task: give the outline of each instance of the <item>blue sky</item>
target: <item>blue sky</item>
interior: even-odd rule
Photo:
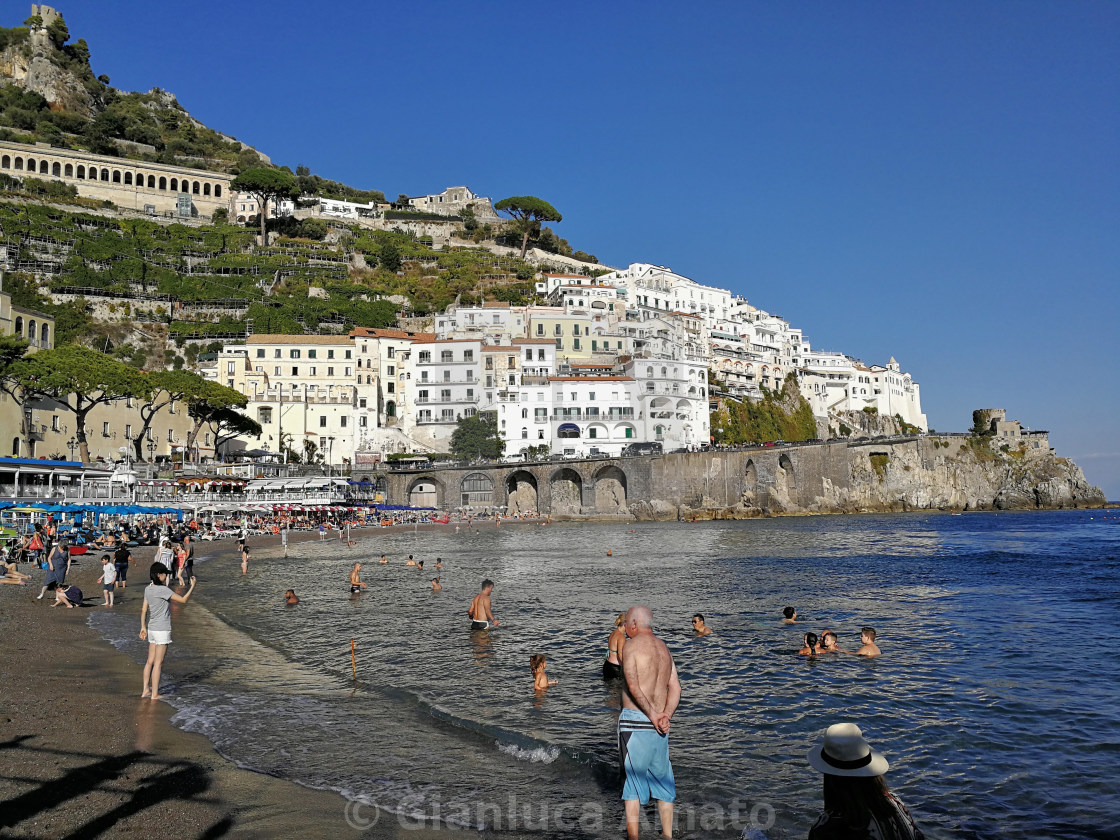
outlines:
[[[900,3],[415,2],[312,5],[298,2],[173,4],[58,0],[73,36],[88,39],[94,68],[122,89],[167,88],[201,121],[259,147],[278,162],[395,196],[465,184],[493,198],[532,193],[550,200],[564,215],[559,234],[612,266],[637,261],[660,263],[704,283],[726,287],[801,327],[816,348],[839,350],[874,363],[894,355],[922,386],[924,410],[937,430],[965,430],[974,407],[1000,406],[1032,428],[1049,428],[1059,453],[1074,458],[1112,499],[1120,499],[1117,319],[1120,314],[1120,3]]]

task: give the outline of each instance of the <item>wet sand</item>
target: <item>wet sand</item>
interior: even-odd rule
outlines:
[[[44,573],[21,567],[34,578],[27,587],[0,586],[0,633],[6,644],[0,669],[0,836],[13,838],[114,837],[190,838],[307,836],[424,837],[441,833],[431,830],[404,830],[388,813],[362,833],[347,823],[347,802],[334,792],[309,790],[291,782],[243,770],[221,757],[206,738],[179,730],[169,722],[173,711],[167,704],[139,699],[141,668],[99,637],[86,623],[91,610],[102,608],[99,555],[80,556],[68,579],[84,590],[85,608],[51,607],[52,593],[36,600]],[[136,616],[136,628],[152,548],[141,548],[115,610]],[[196,556],[232,555],[237,548],[234,540],[197,544]],[[250,539],[261,560],[279,553],[279,537]],[[293,552],[298,542],[319,538],[317,533],[300,533],[290,535]],[[373,816],[368,809],[350,810],[350,818],[360,822]],[[376,528],[354,531],[355,540],[376,533]]]

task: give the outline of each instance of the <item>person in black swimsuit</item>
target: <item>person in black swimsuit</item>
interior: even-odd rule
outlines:
[[[360,594],[368,586],[360,580],[360,572],[363,565],[359,562],[355,562],[350,575],[350,595]]]
[[[624,676],[622,665],[622,649],[626,639],[625,631],[623,626],[625,622],[625,613],[621,613],[616,617],[615,628],[611,633],[608,642],[608,656],[603,663],[603,680],[622,680]]]

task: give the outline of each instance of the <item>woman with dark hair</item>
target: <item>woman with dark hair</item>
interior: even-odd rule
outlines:
[[[804,635],[804,647],[798,651],[799,655],[813,656],[821,652],[818,646],[818,638],[815,633],[809,632]]]
[[[615,621],[615,627],[608,638],[608,655],[603,664],[603,680],[620,680],[624,679],[621,656],[623,646],[626,641],[626,635],[624,627],[626,613],[619,613]]]
[[[923,840],[924,836],[901,801],[890,792],[882,776],[890,766],[884,756],[871,750],[857,725],[850,723],[839,723],[828,728],[820,745],[809,752],[808,759],[811,766],[823,774],[824,811],[810,830],[808,840]]]
[[[166,584],[171,571],[162,563],[156,561],[150,568],[150,585],[145,588],[141,616],[140,639],[149,641],[149,651],[143,674],[143,688],[141,697],[150,697],[154,700],[159,699],[159,684],[166,648],[171,642],[170,602],[186,604],[196,585],[196,579],[192,576],[188,591],[182,595],[175,593]]]

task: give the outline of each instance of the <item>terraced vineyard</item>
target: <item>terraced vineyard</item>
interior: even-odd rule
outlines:
[[[458,297],[465,304],[487,297],[522,304],[531,299],[535,267],[519,260],[472,249],[433,250],[430,243],[395,231],[372,231],[335,223],[324,241],[281,238],[267,247],[256,246],[253,231],[232,224],[198,227],[77,212],[34,203],[0,202],[0,258],[13,278],[8,287],[23,290],[16,302],[50,311],[61,306],[88,312],[93,302],[110,302],[99,309],[101,321],[113,320],[104,314],[111,309],[118,320],[166,322],[171,337],[179,340],[247,335],[248,331],[294,333],[349,330],[352,326],[379,327],[392,325],[400,313],[419,315],[442,309]],[[67,339],[60,324],[59,340]]]

